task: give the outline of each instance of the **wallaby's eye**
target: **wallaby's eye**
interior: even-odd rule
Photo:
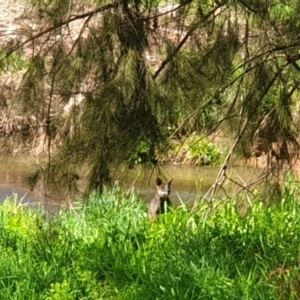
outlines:
[[[156,183],[159,187],[162,183],[162,182],[160,178],[158,178],[160,177],[156,178]]]

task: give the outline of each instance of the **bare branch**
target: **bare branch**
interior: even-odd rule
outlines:
[[[184,45],[188,39],[192,34],[199,26],[199,25],[205,21],[207,21],[219,8],[219,6],[217,6],[209,12],[204,18],[199,21],[195,22],[191,27],[183,38],[178,45],[171,54],[169,54],[167,58],[163,61],[158,69],[153,76],[155,78],[157,77],[169,62],[171,62],[181,49]]]
[[[28,43],[52,31],[65,25],[77,20],[89,17],[89,19],[94,15],[96,14],[112,8],[117,8],[119,4],[115,3],[111,3],[101,7],[99,7],[92,11],[78,15],[76,15],[71,17],[67,20],[59,23],[51,27],[44,30],[33,36],[16,46],[12,48],[10,52],[7,56],[8,56],[13,52],[19,49]]]

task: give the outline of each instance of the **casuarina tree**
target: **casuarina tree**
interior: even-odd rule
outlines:
[[[1,38],[2,108],[2,138],[14,146],[21,141],[30,151],[34,150],[47,155],[44,175],[55,184],[69,184],[74,179],[78,168],[84,165],[90,172],[89,189],[100,189],[114,177],[114,172],[121,164],[131,167],[133,155],[140,155],[141,161],[156,164],[169,139],[184,129],[185,135],[195,132],[203,136],[221,130],[232,136],[232,142],[218,178],[219,183],[226,179],[226,168],[235,152],[247,157],[264,153],[279,169],[285,162],[292,166],[298,154],[297,134],[299,82],[300,34],[299,10],[300,4],[296,1],[214,0],[169,2],[129,0],[111,1],[52,0],[46,1],[29,0],[19,3],[20,13],[13,21],[14,27],[5,29]]]

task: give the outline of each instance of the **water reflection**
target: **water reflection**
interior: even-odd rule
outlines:
[[[0,202],[2,202],[8,197],[15,196],[19,199],[25,204],[36,207],[41,206],[50,211],[56,211],[59,209],[61,202],[58,198],[47,197],[45,190],[41,189],[36,189],[32,192],[25,180],[26,176],[33,174],[32,173],[35,169],[34,165],[25,161],[17,162],[16,161],[10,162],[2,162],[0,165]]]

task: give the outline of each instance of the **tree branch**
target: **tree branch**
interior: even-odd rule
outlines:
[[[246,129],[249,122],[250,122],[251,118],[256,112],[256,106],[251,113],[251,115],[245,118],[242,125],[237,134],[233,144],[230,149],[222,165],[216,180],[215,182],[203,198],[207,198],[211,200],[212,198],[218,191],[221,188],[225,181],[228,177],[226,173],[227,167],[228,167],[233,154],[241,139]],[[274,76],[272,80],[269,83],[269,84],[264,91],[260,98],[261,102],[265,96],[273,85],[275,81],[278,77],[284,68],[284,65]]]
[[[145,21],[161,17],[162,16],[166,15],[170,13],[174,12],[178,10],[182,7],[187,5],[187,3],[182,3],[184,4],[181,4],[174,8],[163,13],[155,15],[150,17],[144,18],[141,20]]]
[[[28,43],[52,31],[65,25],[77,20],[89,17],[89,19],[95,14],[99,13],[112,8],[116,8],[118,7],[118,3],[113,3],[100,7],[99,7],[92,11],[78,15],[73,16],[68,19],[68,20],[60,22],[61,23],[55,24],[55,25],[40,32],[26,40],[12,49],[7,55],[7,57],[13,52],[19,49]]]
[[[156,78],[161,72],[168,63],[171,62],[181,49],[184,45],[185,43],[194,31],[197,27],[198,29],[199,24],[203,23],[203,22],[208,20],[208,19],[221,7],[217,6],[209,12],[204,18],[199,21],[194,23],[180,42],[173,52],[170,54],[168,56],[161,64],[157,71],[155,73],[153,77]]]

